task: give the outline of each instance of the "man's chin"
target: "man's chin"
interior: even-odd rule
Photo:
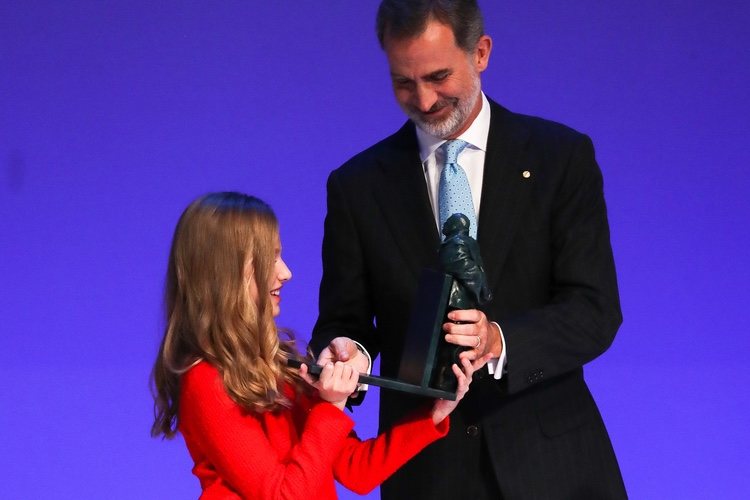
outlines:
[[[411,117],[411,119],[421,130],[434,137],[445,138],[451,135],[458,128],[453,124],[452,124],[450,119],[427,121]]]
[[[403,111],[412,122],[424,132],[434,137],[441,138],[447,138],[457,130],[460,124],[456,124],[457,118],[455,108],[446,116],[441,117],[426,115],[414,109],[405,106],[401,106]]]

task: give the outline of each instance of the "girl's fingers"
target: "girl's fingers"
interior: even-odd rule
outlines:
[[[321,374],[320,379],[323,387],[328,390],[342,392],[354,392],[358,380],[359,374],[351,365],[340,362],[326,364]]]
[[[316,386],[318,379],[312,377],[309,373],[308,368],[306,364],[302,364],[299,370],[299,374],[304,381],[314,387],[318,387]]]

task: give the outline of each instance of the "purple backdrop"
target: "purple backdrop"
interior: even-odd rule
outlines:
[[[182,208],[195,197],[211,190],[241,190],[265,198],[279,213],[286,259],[295,277],[285,289],[281,322],[306,339],[315,320],[327,173],[350,156],[396,129],[404,120],[391,95],[385,61],[373,35],[375,0],[312,2],[199,2],[3,0],[0,6],[0,302],[3,348],[0,358],[0,463],[4,498],[195,498],[200,490],[182,441],[164,442],[148,437],[152,409],[147,380],[161,332],[161,292],[170,236]],[[607,422],[631,498],[749,498],[748,372],[748,246],[750,35],[747,1],[483,1],[488,33],[494,37],[494,51],[482,85],[488,94],[511,109],[564,122],[592,136],[604,175],[625,320],[613,347],[587,368],[587,378]],[[355,415],[361,435],[375,434],[376,392]]]

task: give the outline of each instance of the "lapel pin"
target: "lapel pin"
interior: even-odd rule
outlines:
[[[530,178],[531,176],[531,172],[527,170],[524,170],[522,173],[522,177],[526,179]]]

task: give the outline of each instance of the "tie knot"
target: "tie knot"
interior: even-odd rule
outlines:
[[[441,147],[444,151],[446,164],[456,164],[459,153],[469,144],[465,141],[460,139],[453,139],[445,142]]]

